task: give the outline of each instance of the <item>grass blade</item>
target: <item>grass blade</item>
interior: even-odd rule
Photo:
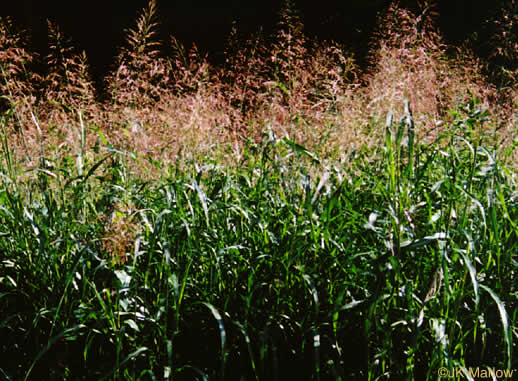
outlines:
[[[506,345],[507,369],[511,369],[511,358],[512,339],[510,327],[507,312],[504,304],[498,296],[493,290],[486,286],[481,284],[480,287],[481,288],[488,292],[493,299],[497,305],[501,319],[504,336],[504,340]]]

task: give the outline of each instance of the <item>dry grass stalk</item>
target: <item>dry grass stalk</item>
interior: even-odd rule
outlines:
[[[16,105],[16,130],[22,132],[25,125],[30,119],[30,113],[36,103],[37,97],[37,85],[40,81],[40,77],[32,71],[32,66],[34,62],[34,55],[27,50],[22,33],[18,32],[14,26],[12,20],[8,18],[0,19],[0,110],[5,111],[11,107]]]
[[[256,35],[243,41],[238,34],[237,27],[234,26],[228,40],[225,53],[226,57],[226,62],[220,74],[220,78],[223,85],[223,90],[231,105],[240,111],[244,119],[248,119],[252,118],[259,104],[259,94],[264,91],[265,83],[271,79],[267,62],[270,51],[260,30]]]
[[[46,103],[43,107],[47,108],[48,118],[55,123],[65,122],[69,117],[70,109],[74,115],[80,110],[90,119],[96,116],[95,99],[94,87],[90,77],[88,65],[85,52],[78,54],[75,52],[70,40],[64,37],[58,26],[48,21],[49,37],[49,48],[50,52],[46,59],[48,70],[48,74],[45,78],[44,98]]]
[[[459,50],[454,58],[447,58],[445,46],[435,25],[433,17],[433,4],[429,4],[418,17],[406,9],[399,8],[397,2],[392,4],[380,25],[380,30],[376,37],[376,45],[371,56],[371,61],[374,69],[367,77],[367,96],[369,100],[369,114],[381,118],[390,110],[396,110],[402,116],[404,99],[409,99],[414,108],[416,120],[421,138],[432,138],[438,135],[441,129],[438,125],[439,120],[448,119],[447,110],[453,110],[473,96],[481,100],[481,106],[487,108],[494,104],[496,89],[483,77],[481,65],[468,50]]]
[[[444,47],[437,32],[429,22],[425,22],[407,10],[399,8],[397,4],[393,3],[380,23],[379,30],[376,35],[376,45],[371,54],[371,59],[374,69],[367,79],[368,86],[369,110],[373,115],[379,115],[381,119],[389,110],[397,110],[401,115],[404,99],[409,99],[415,110],[416,114],[425,117],[419,120],[420,124],[424,124],[429,128],[433,128],[433,118],[439,115],[446,107],[441,101],[444,85],[440,76],[444,63],[443,59]]]
[[[500,83],[500,87],[511,88],[516,88],[518,79],[518,0],[507,0],[503,4],[493,22],[494,29],[492,34],[490,43],[495,48],[491,50],[490,57],[496,72],[495,74],[497,79]]]
[[[127,262],[133,253],[135,241],[140,233],[138,222],[134,214],[133,207],[122,202],[114,203],[111,215],[107,216],[103,214],[99,216],[104,225],[105,230],[101,238],[102,244],[102,249],[114,264],[123,264]]]
[[[126,38],[127,46],[121,50],[117,58],[117,70],[108,77],[108,92],[116,105],[129,106],[151,106],[170,90],[170,68],[165,59],[160,56],[160,44],[157,40],[158,30],[158,25],[156,21],[157,13],[156,0],[151,0],[146,8],[138,19],[136,27],[128,31]]]
[[[340,46],[333,43],[311,41],[304,33],[303,26],[292,1],[285,1],[281,11],[278,31],[269,41],[260,34],[246,39],[233,30],[226,52],[227,60],[223,67],[214,67],[194,46],[188,51],[173,36],[169,47],[170,56],[166,58],[158,38],[156,1],[152,0],[138,18],[135,28],[127,31],[127,43],[117,57],[117,69],[107,77],[107,89],[110,99],[102,104],[96,100],[85,55],[77,55],[56,25],[50,24],[50,53],[46,60],[48,71],[38,104],[34,75],[30,72],[33,56],[24,49],[19,35],[13,33],[11,24],[3,21],[0,31],[0,65],[2,69],[2,90],[9,102],[19,102],[20,116],[35,126],[30,111],[40,118],[44,133],[34,134],[30,144],[41,149],[43,137],[48,147],[67,148],[76,147],[78,126],[89,131],[90,124],[95,124],[114,146],[167,162],[209,153],[229,144],[236,153],[249,138],[259,141],[266,129],[272,128],[278,136],[287,136],[323,154],[342,155],[364,144],[374,144],[383,131],[376,132],[372,119],[383,120],[388,109],[402,112],[404,98],[411,101],[420,137],[435,137],[439,132],[435,121],[449,118],[447,112],[473,95],[481,100],[480,106],[492,109],[495,118],[505,122],[500,131],[508,143],[516,136],[516,89],[509,91],[514,102],[503,102],[495,88],[485,79],[483,67],[467,49],[459,50],[453,59],[445,57],[446,48],[434,23],[434,3],[424,3],[419,17],[393,3],[380,25],[371,54],[372,69],[361,78],[353,58]],[[89,147],[96,136],[90,132],[84,143]],[[52,134],[66,137],[56,139]]]

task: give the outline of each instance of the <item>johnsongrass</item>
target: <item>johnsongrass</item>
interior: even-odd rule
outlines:
[[[269,380],[306,379],[319,380],[436,379],[439,367],[518,369],[516,357],[518,298],[517,282],[518,218],[516,175],[500,163],[497,150],[476,130],[484,115],[477,111],[456,115],[449,132],[430,145],[415,141],[412,117],[408,109],[405,119],[398,123],[387,117],[385,146],[374,152],[358,152],[345,167],[337,163],[325,165],[315,155],[291,140],[266,135],[261,145],[248,147],[234,168],[208,163],[172,168],[153,181],[142,181],[128,168],[132,156],[110,148],[95,157],[82,151],[78,157],[42,160],[39,168],[25,173],[13,165],[7,143],[3,141],[0,193],[1,374],[6,379],[74,379]]]

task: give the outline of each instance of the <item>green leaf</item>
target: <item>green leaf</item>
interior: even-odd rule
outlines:
[[[143,353],[148,351],[149,349],[146,347],[141,347],[127,356],[117,365],[109,372],[101,378],[101,380],[105,380],[111,377],[117,370],[122,368],[124,364],[133,359],[134,359]]]
[[[279,82],[275,82],[275,84],[285,95],[289,97],[291,96],[289,91],[288,89],[283,83]]]
[[[488,292],[493,299],[497,305],[500,315],[502,323],[504,336],[504,340],[506,345],[507,353],[507,369],[511,369],[511,353],[512,339],[511,332],[509,324],[508,317],[504,304],[498,296],[493,290],[486,286],[481,284],[480,287],[481,288]]]
[[[200,303],[208,308],[218,324],[220,334],[221,352],[221,378],[224,379],[224,373],[226,358],[226,332],[224,327],[223,320],[218,310],[211,304],[207,302],[202,302]]]
[[[463,259],[468,269],[473,286],[475,295],[475,302],[476,308],[478,308],[479,302],[479,284],[476,275],[476,270],[470,259],[461,251],[457,250],[455,251],[459,252]]]
[[[308,150],[303,146],[287,138],[282,138],[282,142],[293,149],[298,153],[307,156],[312,159],[315,163],[319,164],[321,163],[319,158],[313,153]]]

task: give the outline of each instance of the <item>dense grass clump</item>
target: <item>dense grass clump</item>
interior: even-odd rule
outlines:
[[[324,380],[437,379],[439,370],[476,379],[487,371],[511,380],[517,371],[518,313],[518,191],[516,181],[517,88],[510,11],[516,3],[510,0],[496,21],[494,41],[500,55],[484,63],[467,50],[444,45],[435,20],[433,2],[425,2],[417,15],[393,2],[373,38],[368,67],[359,68],[354,57],[337,44],[309,39],[293,1],[284,1],[275,35],[241,36],[237,27],[230,36],[224,65],[215,66],[194,46],[188,50],[172,36],[167,44],[159,40],[158,5],[152,0],[130,30],[103,88],[92,85],[86,54],[77,53],[57,25],[49,23],[49,54],[43,60],[27,50],[23,37],[9,20],[0,20],[0,373],[6,380],[148,380]],[[47,69],[36,75],[39,64]]]
[[[1,374],[8,379],[226,379],[233,380],[334,379],[435,379],[439,367],[516,369],[518,291],[515,279],[518,265],[516,175],[503,166],[488,136],[475,133],[484,115],[475,109],[457,113],[447,133],[431,144],[416,142],[411,114],[397,124],[387,117],[385,145],[373,155],[358,151],[348,163],[324,164],[316,155],[291,140],[267,134],[260,145],[249,145],[236,167],[222,167],[213,162],[186,163],[183,168],[156,164],[160,176],[153,180],[142,180],[129,170],[136,157],[106,146],[97,154],[44,159],[30,172],[11,165],[9,146],[4,144],[0,189],[1,315]]]
[[[437,22],[437,8],[433,2],[424,2],[413,12],[393,1],[380,16],[377,31],[371,38],[370,50],[361,68],[356,58],[340,44],[309,37],[305,32],[303,20],[294,1],[282,1],[276,30],[269,34],[260,31],[250,36],[244,35],[236,23],[229,37],[222,64],[216,65],[194,45],[186,48],[172,35],[165,42],[161,37],[159,19],[160,9],[155,0],[151,0],[138,17],[134,26],[126,31],[126,38],[104,80],[94,86],[86,53],[75,51],[69,38],[53,22],[48,25],[49,55],[41,57],[29,51],[23,33],[18,31],[9,19],[0,19],[0,111],[6,112],[15,107],[6,132],[15,158],[66,155],[68,148],[76,144],[77,126],[81,124],[79,114],[89,122],[86,128],[99,132],[119,149],[147,154],[151,159],[172,164],[180,156],[191,159],[230,147],[233,155],[239,155],[248,140],[259,141],[270,128],[279,136],[288,136],[326,158],[346,159],[349,152],[362,146],[378,146],[383,140],[383,132],[377,128],[391,109],[399,119],[403,114],[404,99],[409,99],[413,106],[417,138],[433,141],[452,120],[447,112],[476,97],[489,112],[499,135],[499,145],[511,146],[516,138],[516,108],[518,91],[512,57],[515,51],[511,15],[515,2],[510,2],[495,18],[494,44],[502,58],[481,60],[468,47],[448,46],[443,40]],[[87,147],[94,147],[95,140],[85,141]],[[507,159],[516,163],[516,154]]]

